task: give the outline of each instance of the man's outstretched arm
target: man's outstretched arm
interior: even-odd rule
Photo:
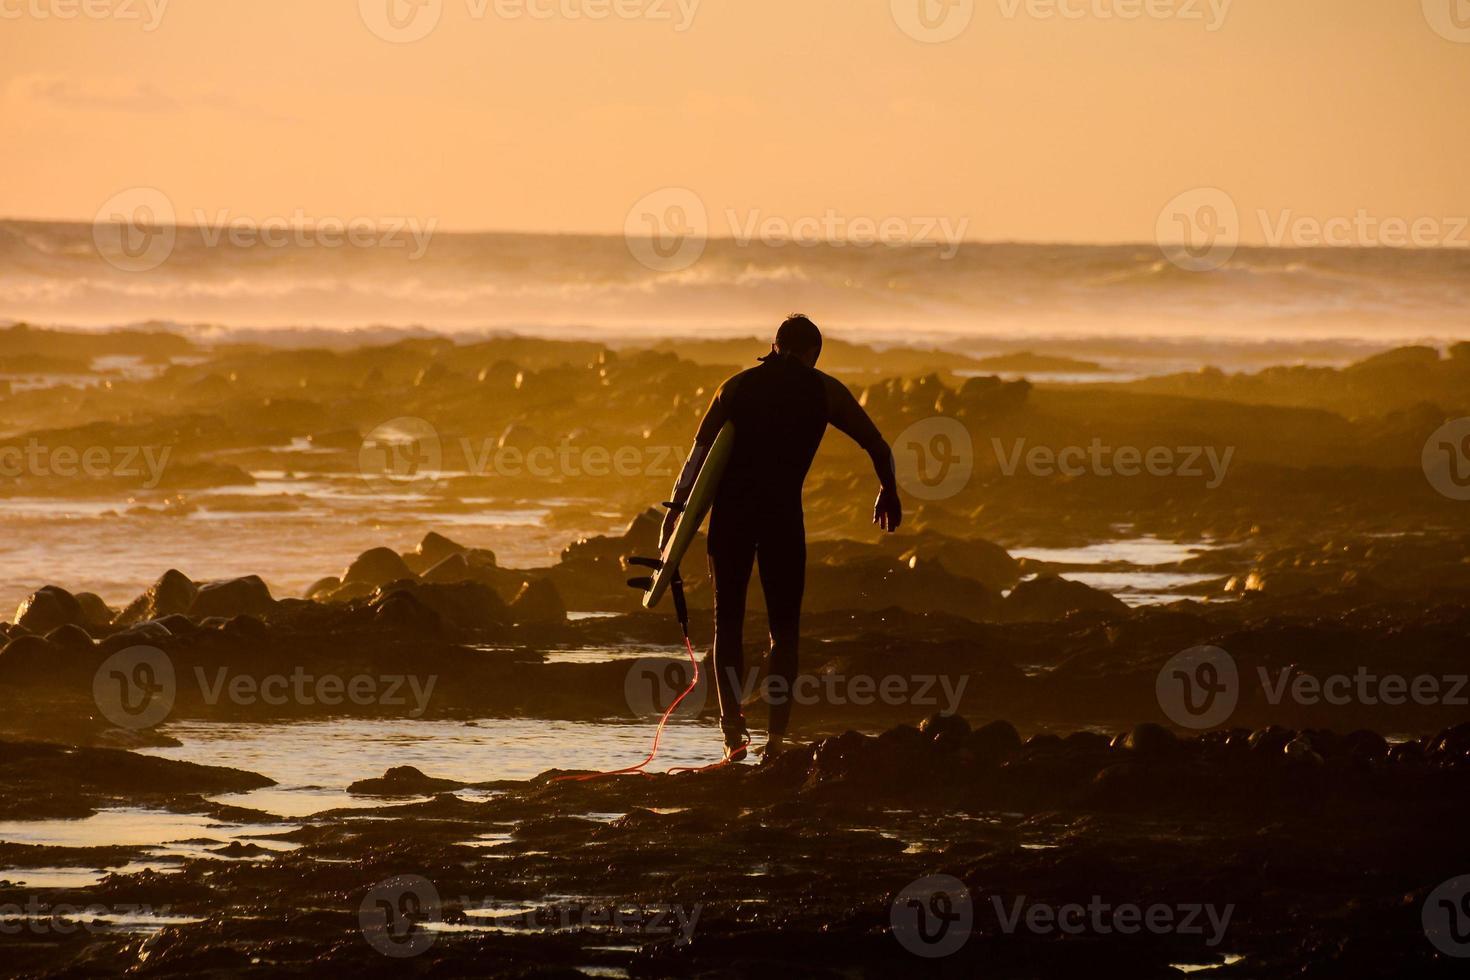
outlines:
[[[874,508],[873,523],[890,532],[897,530],[902,520],[902,508],[898,493],[892,451],[873,422],[846,385],[828,375],[824,375],[828,391],[829,419],[832,425],[851,438],[868,453],[880,483],[880,489]]]

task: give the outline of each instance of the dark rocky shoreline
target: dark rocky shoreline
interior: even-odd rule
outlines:
[[[315,975],[346,970],[369,975],[570,976],[580,967],[609,967],[632,976],[759,976],[775,967],[802,976],[1178,976],[1177,965],[1220,965],[1211,975],[1262,977],[1452,976],[1419,928],[1419,909],[1434,887],[1470,864],[1458,817],[1470,798],[1470,726],[1440,734],[1419,755],[1390,755],[1380,739],[1311,736],[1323,757],[1309,762],[1260,732],[1182,739],[1145,725],[1114,741],[1088,733],[1022,740],[1007,722],[977,727],[947,717],[869,737],[851,733],[792,750],[768,765],[677,775],[553,783],[554,772],[530,781],[484,784],[489,800],[459,800],[429,774],[391,773],[396,790],[429,793],[422,801],[319,814],[291,833],[266,835],[301,845],[263,861],[187,860],[176,874],[111,875],[82,892],[0,885],[0,904],[141,906],[202,920],[142,936],[95,929],[6,938],[10,970],[28,976]],[[944,960],[926,961],[908,953],[889,931],[892,902],[912,881],[938,873],[956,876],[974,896],[976,918],[964,945]],[[1229,911],[1222,930],[1179,928],[1127,935],[1105,928],[1073,934],[1007,924],[1010,908],[1096,904]],[[360,906],[385,887],[426,899],[417,929],[385,937]],[[655,929],[656,913],[689,929]],[[59,864],[69,856],[46,854],[26,863]],[[790,966],[797,948],[807,967]]]
[[[1470,774],[1470,513],[1422,463],[1427,438],[1469,405],[1470,347],[1389,351],[1341,369],[1288,367],[1235,376],[1209,370],[1119,384],[1050,385],[957,374],[976,365],[947,353],[833,348],[864,404],[891,438],[944,417],[973,434],[973,472],[951,495],[913,496],[902,534],[879,538],[868,524],[872,487],[861,454],[833,439],[808,481],[810,556],[801,665],[819,693],[795,711],[794,749],[764,765],[610,780],[461,783],[430,766],[359,772],[350,789],[365,806],[291,819],[218,801],[286,777],[154,758],[126,750],[174,744],[167,722],[281,723],[329,718],[650,722],[687,679],[673,616],[639,609],[625,561],[654,552],[661,500],[699,414],[742,344],[677,353],[503,337],[464,345],[429,337],[338,350],[202,349],[159,335],[109,338],[157,362],[149,378],[0,392],[10,419],[0,449],[114,447],[170,452],[153,486],[114,469],[92,480],[29,469],[0,481],[0,499],[110,502],[141,536],[213,533],[190,516],[249,511],[311,534],[310,497],[296,486],[362,477],[351,518],[398,546],[477,508],[545,509],[534,567],[510,567],[514,543],[430,532],[417,546],[313,557],[292,596],[256,574],[209,582],[159,560],[157,583],[134,598],[39,581],[0,635],[0,820],[76,820],[129,808],[212,820],[220,830],[161,860],[146,846],[0,844],[0,921],[0,956],[13,976],[810,976],[1179,977],[1191,966],[1218,977],[1436,977],[1463,973],[1426,932],[1423,916],[1470,867],[1463,824]],[[1093,445],[1230,452],[1229,478],[1040,472],[1006,463],[1012,450]],[[936,874],[957,879],[974,919],[953,955],[929,960],[902,942],[902,910],[950,915],[931,888]],[[569,468],[546,476],[472,467],[472,455],[563,448],[592,455],[630,449],[644,465],[620,479]],[[430,474],[375,472],[361,457],[380,426],[406,417],[426,422],[442,452]],[[1046,914],[1096,905],[1227,914],[1210,929],[1119,930],[1121,912],[1072,931],[1046,926]],[[1011,554],[1150,537],[1196,547],[1160,564],[1039,560]],[[1169,572],[1164,604],[1135,606],[1075,579],[1079,574]],[[65,333],[11,329],[6,338],[53,368],[90,350]],[[696,651],[711,641],[702,546],[685,561]],[[413,538],[382,519],[411,484]],[[152,910],[141,926],[88,917],[92,908]],[[754,593],[748,664],[759,665],[763,616]],[[288,474],[282,492],[250,496],[258,473]],[[709,719],[714,702],[703,690],[679,717]],[[358,677],[371,697],[344,696]]]

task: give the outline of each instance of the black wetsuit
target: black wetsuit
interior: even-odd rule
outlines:
[[[803,483],[829,423],[848,435],[872,455],[879,469],[888,465],[888,445],[847,387],[832,377],[786,355],[777,355],[723,383],[701,425],[695,444],[709,446],[727,421],[735,422],[735,446],[713,503],[707,545],[715,609],[714,667],[723,723],[728,733],[743,725],[740,696],[744,679],[743,632],[748,584],[756,558],[768,612],[771,645],[769,674],[785,680],[785,696],[772,698],[769,732],[783,735],[789,719],[791,686],[797,674],[799,625],[806,559],[802,498]]]

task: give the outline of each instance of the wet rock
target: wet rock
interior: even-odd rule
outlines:
[[[390,548],[378,547],[364,552],[351,563],[341,577],[344,584],[356,583],[379,587],[392,582],[413,578],[414,574],[402,557]]]
[[[456,553],[448,556],[427,569],[422,575],[422,581],[430,583],[454,583],[472,580],[473,573],[467,560],[463,554]]]
[[[1371,762],[1387,757],[1389,746],[1387,740],[1377,733],[1366,730],[1357,730],[1345,737],[1345,749],[1349,757],[1356,761]]]
[[[231,617],[241,615],[265,616],[271,612],[276,604],[266,584],[256,574],[228,580],[208,583],[199,587],[188,612],[190,616],[197,618],[216,616]]]
[[[1004,760],[1018,753],[1022,747],[1022,741],[1015,727],[1009,721],[997,720],[988,723],[972,731],[966,739],[966,747],[980,759]]]
[[[948,740],[964,740],[970,733],[970,726],[964,718],[957,715],[947,715],[940,713],[934,713],[925,718],[919,725],[919,731],[937,741],[942,738]]]
[[[100,626],[105,626],[112,623],[118,612],[112,608],[97,594],[90,592],[76,593],[76,598],[89,625]]]
[[[58,647],[42,636],[26,635],[11,639],[0,650],[0,676],[6,683],[27,684],[52,680],[56,672],[56,659],[61,653]]]
[[[505,603],[490,587],[478,582],[440,583],[427,583],[415,581],[399,581],[384,587],[375,594],[370,606],[377,609],[388,596],[399,594],[410,596],[417,604],[435,613],[439,620],[446,624],[467,629],[485,629],[503,625],[509,621]]]
[[[431,531],[426,534],[417,547],[415,553],[423,562],[426,569],[432,567],[452,556],[465,554],[469,549],[436,532]]]
[[[813,612],[852,609],[881,608],[892,606],[919,613],[947,613],[979,620],[994,619],[1001,608],[1000,593],[978,581],[953,574],[938,562],[913,558],[907,561],[877,556],[836,564],[811,565],[808,569],[803,606]]]
[[[1275,725],[1253,732],[1249,740],[1249,745],[1253,753],[1269,757],[1283,755],[1286,746],[1295,736],[1295,732]]]
[[[340,579],[335,576],[326,576],[317,580],[307,587],[304,593],[305,597],[311,599],[323,598],[333,592],[342,584]]]
[[[1020,564],[999,546],[981,539],[963,540],[942,535],[930,534],[904,549],[899,556],[903,562],[920,562],[935,561],[954,574],[978,581],[996,590],[1010,588],[1019,582]]]
[[[274,785],[274,781],[253,772],[165,759],[108,748],[87,748],[28,741],[0,741],[0,815],[12,819],[20,815],[30,820],[46,816],[48,810],[64,808],[63,817],[86,815],[85,809],[126,802],[134,806],[145,801],[162,802],[179,793],[217,793],[242,792]]]
[[[1063,744],[1061,737],[1053,733],[1038,733],[1031,736],[1024,744],[1024,750],[1028,756],[1058,752],[1062,748]]]
[[[20,603],[15,614],[15,623],[37,633],[46,633],[64,625],[83,625],[89,622],[78,599],[66,590],[56,586],[47,585],[37,590]]]
[[[67,624],[50,631],[46,636],[47,640],[61,650],[71,653],[82,653],[89,652],[93,649],[94,641],[84,628],[74,624]]]
[[[1160,725],[1152,723],[1143,723],[1134,727],[1124,738],[1122,746],[1124,751],[1135,754],[1144,759],[1160,759],[1171,755],[1177,748],[1179,743],[1177,738],[1172,732]]]
[[[269,636],[269,628],[264,621],[255,616],[243,613],[231,617],[221,626],[221,631],[234,637],[249,641],[260,641]]]
[[[566,607],[554,583],[547,579],[533,579],[525,581],[511,603],[509,611],[514,621],[520,624],[551,625],[565,623],[567,619]]]
[[[398,796],[419,796],[451,791],[465,787],[464,783],[453,780],[429,777],[417,768],[410,766],[399,766],[388,769],[382,777],[359,780],[348,785],[348,793],[389,797]]]
[[[166,641],[174,634],[160,621],[148,621],[135,624],[125,629],[110,635],[99,643],[99,650],[108,654],[136,645],[150,645]]]
[[[439,614],[422,602],[412,590],[399,588],[376,595],[370,605],[373,612],[373,621],[378,625],[406,631],[436,632],[443,626]]]
[[[1052,574],[1043,574],[1034,579],[1019,583],[1002,604],[1002,615],[1008,621],[1031,622],[1055,621],[1075,612],[1092,612],[1121,617],[1130,613],[1127,605],[1111,594],[1089,587],[1083,583],[1064,579]]]
[[[156,622],[174,636],[186,636],[198,632],[198,623],[181,613],[174,613],[161,619]]]
[[[170,568],[159,580],[142,595],[132,601],[117,617],[115,623],[123,625],[134,624],[152,620],[174,613],[186,614],[198,593],[198,586],[180,571]]]
[[[1426,754],[1431,763],[1444,766],[1457,767],[1470,764],[1470,723],[1464,723],[1441,731],[1431,740]]]
[[[1324,757],[1315,749],[1313,741],[1309,736],[1304,734],[1298,736],[1287,743],[1284,748],[1284,753],[1288,761],[1298,764],[1316,766],[1324,765]]]

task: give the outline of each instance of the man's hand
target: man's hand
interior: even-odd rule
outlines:
[[[661,555],[671,537],[681,512],[672,508],[667,510],[663,522],[660,534],[658,549]]]
[[[883,488],[875,501],[873,522],[885,531],[890,532],[896,531],[902,522],[902,509],[897,490],[892,488]]]

